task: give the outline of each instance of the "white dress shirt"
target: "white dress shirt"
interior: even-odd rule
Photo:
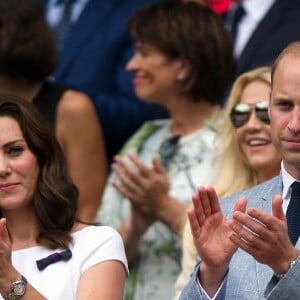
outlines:
[[[246,13],[242,18],[238,26],[238,30],[236,40],[234,47],[234,54],[237,59],[240,56],[245,46],[252,34],[255,30],[259,22],[262,20],[276,0],[244,0],[242,3]],[[238,4],[233,4],[231,11],[234,11],[235,7]],[[230,13],[229,11],[228,18],[230,18]]]
[[[281,169],[283,185],[283,193],[282,191],[283,205],[282,203],[284,213],[286,213],[287,209],[288,206],[290,201],[292,189],[291,186],[297,180],[290,175],[286,170],[282,161],[281,165]]]
[[[46,7],[46,18],[50,26],[53,27],[58,23],[62,16],[63,12],[63,4],[57,4],[58,0],[49,0]],[[90,0],[74,0],[74,3],[72,7],[72,10],[70,22],[73,24],[77,21],[84,8],[88,2]]]

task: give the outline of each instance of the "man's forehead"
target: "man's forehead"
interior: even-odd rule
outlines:
[[[289,80],[295,76],[300,74],[300,54],[299,52],[299,56],[292,55],[288,55],[288,54],[280,60],[277,66],[273,75],[272,86],[278,79],[281,80],[287,79]],[[295,79],[299,78],[298,77],[298,75],[297,78],[293,78]]]

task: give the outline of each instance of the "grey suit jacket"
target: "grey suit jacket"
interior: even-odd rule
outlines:
[[[272,269],[266,265],[258,263],[253,257],[239,248],[232,258],[227,275],[215,300],[227,299],[225,300],[257,300],[266,299],[271,300],[296,299],[300,299],[300,259],[298,259],[294,267],[290,269],[286,275],[279,281],[274,277]],[[272,199],[277,194],[282,194],[282,179],[280,174],[279,176],[245,191],[239,193],[232,196],[221,199],[221,207],[224,214],[227,218],[231,218],[235,203],[240,196],[246,196],[248,200],[247,207],[256,207],[266,212],[271,213],[272,209]],[[197,263],[190,281],[184,289],[180,297],[181,300],[208,299],[202,291],[197,280],[197,274],[201,262],[201,258],[197,256]],[[300,244],[299,239],[296,246],[299,250]]]

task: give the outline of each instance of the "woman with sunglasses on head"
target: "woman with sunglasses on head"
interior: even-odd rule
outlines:
[[[211,9],[191,2],[185,3],[173,0],[147,6],[132,16],[129,25],[137,49],[127,64],[127,70],[134,73],[135,92],[142,101],[163,105],[169,111],[170,119],[147,122],[125,145],[120,155],[116,157],[112,167],[114,171],[105,190],[97,221],[117,228],[123,238],[128,259],[131,264],[127,299],[170,299],[173,295],[173,285],[179,271],[179,263],[181,250],[179,237],[186,217],[185,209],[191,204],[191,197],[199,183],[210,184],[214,171],[212,157],[214,146],[215,131],[210,120],[218,120],[220,113],[220,103],[226,88],[232,77],[234,66],[231,40],[220,19]]]
[[[225,109],[223,121],[219,128],[217,135],[219,144],[216,154],[216,162],[219,171],[213,181],[213,185],[217,192],[219,197],[227,196],[246,189],[263,182],[271,178],[279,173],[281,157],[271,141],[268,111],[268,106],[271,87],[271,69],[268,67],[261,67],[243,74],[237,78],[233,86]],[[194,245],[189,222],[187,222],[183,232],[183,245],[182,270],[175,284],[175,299],[178,299],[183,288],[189,280],[195,264],[196,250]]]

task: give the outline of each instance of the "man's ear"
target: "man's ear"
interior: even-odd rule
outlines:
[[[272,89],[269,94],[269,101],[268,112],[268,116],[270,120],[270,109],[272,98]]]

